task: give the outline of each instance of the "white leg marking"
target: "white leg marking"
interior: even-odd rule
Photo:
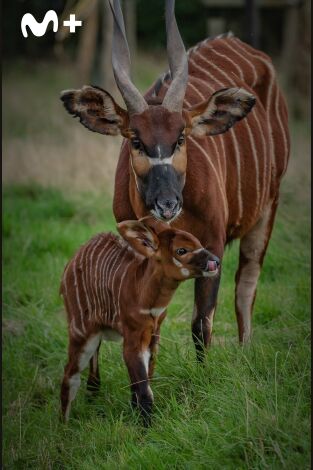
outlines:
[[[68,422],[71,405],[72,401],[74,400],[78,390],[80,386],[81,381],[80,377],[80,373],[77,373],[72,376],[68,379],[69,389],[68,402],[65,413],[65,422]]]
[[[146,370],[146,371],[148,375],[149,366],[149,362],[151,354],[149,349],[146,349],[140,353],[140,357],[142,360]]]
[[[260,257],[264,249],[267,238],[268,230],[268,225],[271,215],[271,203],[266,209],[262,217],[253,229],[241,240],[240,247],[242,252],[248,260],[247,264],[241,269],[239,281],[236,288],[236,303],[243,322],[244,336],[244,340],[248,340],[251,334],[251,309],[260,272]]]
[[[102,337],[102,333],[100,332],[88,339],[86,343],[80,356],[78,366],[79,364],[79,371],[82,372],[87,366],[92,356],[93,356],[97,349],[99,345],[100,341]]]

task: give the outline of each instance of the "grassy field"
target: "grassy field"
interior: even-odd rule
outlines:
[[[36,98],[30,76],[23,69],[20,76],[27,74],[17,98],[13,92],[17,74],[7,75],[5,81],[4,163],[3,218],[3,430],[4,468],[11,469],[219,469],[310,469],[310,317],[309,312],[310,276],[309,161],[308,130],[303,123],[292,123],[293,156],[282,190],[281,203],[259,286],[254,315],[254,336],[251,345],[242,349],[237,345],[237,331],[233,303],[238,244],[234,243],[225,256],[218,310],[214,326],[215,338],[203,367],[196,365],[190,329],[193,300],[193,283],[189,281],[181,285],[173,300],[161,334],[161,345],[152,387],[155,395],[155,410],[152,428],[144,430],[129,405],[128,379],[119,344],[107,343],[102,345],[100,361],[102,388],[96,400],[90,402],[85,392],[86,372],[72,411],[72,418],[67,426],[59,423],[59,389],[66,357],[67,340],[65,315],[58,289],[64,265],[79,246],[98,231],[116,230],[111,208],[112,186],[108,182],[116,167],[114,158],[105,161],[98,157],[104,142],[109,145],[109,140],[88,132],[70,120],[56,103],[57,91],[70,85],[44,69],[33,78],[38,85]],[[56,168],[73,145],[76,151],[90,143],[98,158],[94,168],[91,153],[78,155],[71,150],[78,169],[73,176],[70,155],[60,168]],[[34,99],[33,109],[18,107],[23,95],[29,104]],[[70,185],[71,181],[83,181],[84,170],[89,186]],[[49,110],[46,118],[40,106],[45,99]],[[44,72],[49,84],[39,85]],[[46,119],[44,128],[38,128],[39,119]]]

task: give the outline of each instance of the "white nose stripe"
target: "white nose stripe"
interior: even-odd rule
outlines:
[[[147,157],[149,161],[149,162],[152,166],[159,165],[172,165],[173,163],[173,154],[171,157],[165,158],[162,159],[160,156],[157,158],[155,158]]]

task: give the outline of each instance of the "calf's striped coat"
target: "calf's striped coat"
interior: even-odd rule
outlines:
[[[153,398],[149,383],[153,373],[154,359],[159,338],[160,326],[166,315],[165,310],[180,282],[191,277],[214,277],[218,272],[218,258],[203,248],[198,240],[188,233],[172,229],[167,225],[148,217],[138,221],[127,221],[119,224],[118,229],[124,240],[112,234],[99,234],[83,246],[65,268],[61,284],[60,292],[63,296],[68,319],[69,341],[69,358],[65,370],[61,391],[62,414],[66,421],[69,417],[70,407],[80,384],[80,374],[90,361],[90,370],[87,385],[90,390],[98,389],[100,382],[98,363],[98,356],[101,340],[113,340],[123,336],[123,351],[131,382],[132,403],[140,408],[146,422],[148,424]]]
[[[123,19],[118,0],[111,0],[114,22],[112,62],[116,80],[128,110],[120,108],[106,91],[93,87],[64,91],[61,97],[67,110],[79,118],[82,124],[93,131],[111,135],[122,134],[124,138],[116,171],[113,210],[117,221],[143,217],[150,214],[161,220],[167,220],[174,227],[191,233],[199,239],[204,246],[222,259],[225,247],[233,239],[240,239],[239,266],[236,275],[236,312],[240,342],[248,341],[251,335],[251,319],[257,283],[272,230],[279,197],[280,182],[286,170],[289,156],[289,136],[286,104],[279,87],[271,59],[266,54],[249,46],[230,34],[201,42],[186,53],[177,26],[174,14],[174,0],[166,0],[166,19],[167,43],[170,71],[159,78],[143,97],[130,81],[129,72],[130,63]],[[195,279],[195,303],[192,321],[192,334],[199,360],[203,359],[203,348],[210,345],[220,277],[209,279]]]

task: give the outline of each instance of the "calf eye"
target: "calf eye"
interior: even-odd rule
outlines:
[[[180,256],[181,256],[187,253],[187,250],[184,248],[180,248],[176,250],[176,254]]]
[[[141,141],[137,138],[135,138],[131,140],[132,145],[134,149],[139,150],[141,147]]]

